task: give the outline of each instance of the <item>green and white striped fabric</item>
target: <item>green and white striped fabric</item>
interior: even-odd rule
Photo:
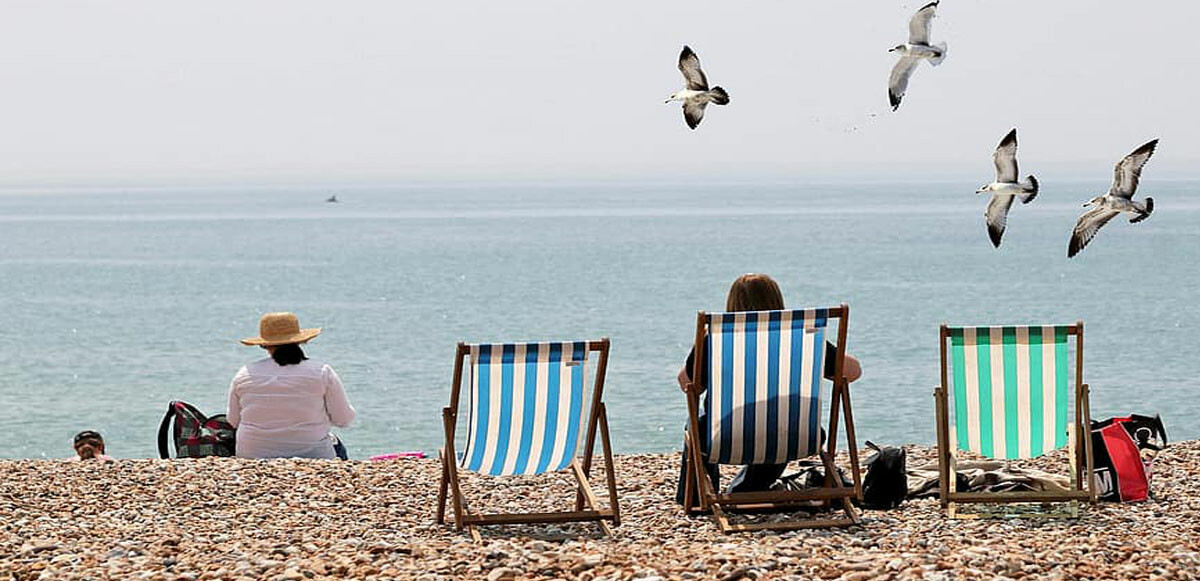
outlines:
[[[959,448],[994,458],[1010,459],[1033,458],[1066,445],[1069,401],[1068,326],[996,326],[992,327],[949,327],[955,421],[951,426],[951,438],[956,440]]]

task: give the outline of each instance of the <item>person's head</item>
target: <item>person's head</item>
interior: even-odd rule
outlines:
[[[242,339],[241,344],[259,346],[268,351],[273,359],[280,365],[298,364],[307,358],[299,346],[320,334],[321,328],[301,329],[295,314],[288,312],[266,313],[260,320],[260,333],[258,337]]]
[[[780,310],[784,309],[783,297],[778,285],[772,278],[764,274],[750,273],[741,276],[733,282],[727,297],[726,312],[760,311],[767,310]]]
[[[95,431],[89,430],[85,430],[75,435],[73,439],[73,446],[78,456],[81,460],[85,460],[92,459],[105,454],[105,445],[101,434]]]

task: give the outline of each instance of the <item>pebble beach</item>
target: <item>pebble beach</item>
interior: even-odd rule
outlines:
[[[23,460],[0,460],[0,579],[302,580],[307,579],[572,579],[576,580],[657,579],[1188,579],[1200,577],[1200,442],[1174,443],[1157,457],[1153,487],[1156,500],[1135,504],[1101,504],[1084,509],[1082,518],[947,520],[935,499],[907,500],[898,510],[863,510],[863,525],[845,529],[723,535],[708,516],[686,516],[673,502],[679,454],[617,456],[616,464],[623,522],[609,539],[593,523],[483,529],[481,542],[434,521],[439,471],[438,460],[357,461],[200,459],[196,460],[120,460],[112,463]],[[477,510],[568,508],[575,496],[566,474],[540,478],[519,477],[485,489],[482,479],[464,474],[464,490]],[[932,460],[930,448],[909,447],[910,467]],[[593,482],[603,503],[602,481],[594,470]]]

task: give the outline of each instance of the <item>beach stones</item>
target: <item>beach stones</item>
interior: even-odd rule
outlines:
[[[0,460],[0,578],[27,579],[108,578],[194,580],[273,579],[285,581],[347,577],[370,579],[569,579],[573,580],[736,579],[860,579],[1195,578],[1200,565],[1200,442],[1175,443],[1157,458],[1154,503],[1092,506],[1079,521],[1003,520],[949,521],[935,499],[911,500],[892,511],[864,511],[865,526],[844,529],[722,535],[707,516],[686,517],[673,501],[678,455],[629,455],[617,457],[623,523],[611,540],[590,523],[482,529],[483,543],[433,522],[440,466],[435,459],[380,463],[301,460],[123,460],[103,469],[54,461]],[[571,477],[486,479],[467,473],[463,487],[475,510],[518,509],[537,511],[573,508],[574,490]],[[929,448],[909,447],[909,461],[918,466],[935,458]],[[1046,467],[1062,458],[1053,456],[1037,461]]]

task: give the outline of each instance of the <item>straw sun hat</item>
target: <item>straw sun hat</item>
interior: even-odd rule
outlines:
[[[296,315],[290,312],[279,312],[264,314],[260,321],[260,336],[242,339],[240,341],[243,345],[262,346],[273,346],[296,343],[304,343],[318,336],[321,332],[321,328],[301,329]]]

